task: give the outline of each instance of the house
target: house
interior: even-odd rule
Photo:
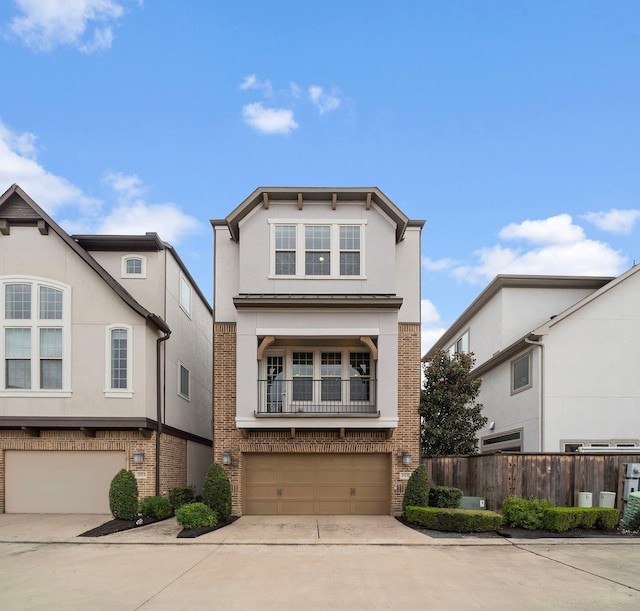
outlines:
[[[212,309],[173,248],[153,233],[133,236],[70,236],[17,185],[13,185],[0,198],[0,352],[0,511],[19,513],[109,513],[108,493],[110,480],[123,467],[135,472],[140,498],[166,492],[177,485],[200,484],[212,459],[211,403]]]
[[[478,400],[489,422],[486,429],[479,431],[480,451],[571,452],[590,447],[619,451],[640,446],[640,422],[638,408],[640,401],[640,346],[636,340],[640,333],[640,266],[635,266],[617,278],[501,275],[496,277],[425,355],[427,361],[436,349],[473,352],[476,360],[472,375],[483,378]]]
[[[242,202],[224,219],[211,221],[214,232],[214,459],[225,465],[231,481],[234,514],[399,514],[407,477],[420,460],[419,397],[420,373],[420,240],[423,221],[410,221],[379,188],[325,188],[261,187]]]

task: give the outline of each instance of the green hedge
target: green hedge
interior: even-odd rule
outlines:
[[[142,500],[140,504],[140,512],[145,516],[160,519],[165,519],[173,515],[173,509],[169,500],[163,496],[154,496],[150,497],[147,497]]]
[[[219,463],[212,463],[207,472],[203,485],[202,502],[213,510],[220,521],[225,522],[230,519],[232,507],[232,498],[230,482],[224,469]]]
[[[441,486],[430,487],[429,494],[429,506],[440,508],[458,508],[464,492],[460,489],[455,487]]]
[[[110,483],[109,494],[109,504],[112,515],[114,519],[132,520],[136,517],[138,510],[138,489],[137,482],[133,473],[125,469],[121,469],[114,477]]]
[[[502,509],[503,525],[530,530],[535,530],[544,528],[544,514],[546,510],[555,507],[551,501],[540,499],[524,499],[514,495],[509,495],[503,502]]]
[[[553,507],[545,510],[543,517],[543,526],[548,530],[555,532],[564,532],[576,528],[584,528],[588,529],[593,528],[600,530],[611,530],[617,525],[619,516],[617,509],[594,507],[589,508],[571,507]]]
[[[169,494],[169,500],[174,511],[183,505],[194,502],[195,496],[195,486],[177,486],[172,489]]]
[[[182,505],[176,512],[176,519],[179,525],[185,529],[193,529],[216,526],[217,522],[216,513],[203,503],[198,502]]]
[[[407,506],[427,506],[429,503],[429,487],[428,474],[425,465],[421,463],[412,473],[407,483],[403,499],[403,514]]]
[[[492,511],[480,510],[450,509],[442,508],[407,506],[405,512],[407,521],[423,526],[428,529],[449,532],[486,532],[495,531],[502,524],[502,516]]]

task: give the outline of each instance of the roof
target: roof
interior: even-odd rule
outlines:
[[[532,275],[497,275],[494,279],[463,312],[423,357],[423,361],[430,359],[436,350],[448,347],[457,337],[459,330],[467,324],[501,289],[508,288],[587,288],[596,290],[613,281],[614,277],[571,276]]]
[[[400,242],[403,238],[405,231],[409,224],[422,226],[424,222],[411,222],[405,214],[377,187],[259,187],[224,219],[210,221],[214,226],[226,224],[234,241],[239,241],[240,237],[239,224],[248,214],[258,206],[268,207],[271,201],[299,202],[299,205],[331,202],[335,206],[342,202],[361,202],[368,206],[373,203],[382,210],[392,219],[396,226],[396,242]]]
[[[68,234],[48,215],[17,185],[13,184],[0,198],[0,233],[5,234],[9,233],[11,225],[29,225],[38,226],[42,233],[46,233],[49,228],[55,233],[96,273],[100,276],[122,301],[143,317],[151,322],[161,331],[169,334],[171,331],[166,322],[159,316],[150,312],[143,306],[119,283],[75,240]]]
[[[395,295],[379,294],[241,294],[233,299],[236,308],[305,308],[323,307],[323,309],[330,308],[357,308],[362,307],[371,308],[398,309],[402,306],[403,299]]]

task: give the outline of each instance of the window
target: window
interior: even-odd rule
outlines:
[[[191,313],[191,287],[187,279],[182,275],[180,277],[180,306],[190,317]]]
[[[184,398],[190,400],[190,371],[181,363],[179,363],[179,389],[178,394]]]
[[[531,353],[528,353],[523,356],[511,362],[511,390],[512,394],[528,389],[532,386],[531,379]]]
[[[491,436],[483,437],[481,443],[481,453],[504,451],[511,452],[522,452],[522,447],[523,433],[522,429],[506,432]]]
[[[113,398],[125,397],[129,399],[132,395],[132,351],[131,328],[127,325],[114,325],[106,328],[106,357],[107,367],[105,396]]]
[[[292,361],[293,365],[292,369],[293,377],[293,401],[311,401],[313,398],[313,352],[293,352]]]
[[[366,352],[351,352],[349,356],[350,358],[350,401],[369,401],[370,395],[370,378],[371,374],[370,353]]]
[[[21,394],[63,391],[70,391],[69,338],[70,287],[35,278],[0,278],[0,292],[5,304],[0,313],[0,353],[3,363],[0,373],[0,394],[10,394],[16,392]]]
[[[321,401],[341,401],[342,397],[341,390],[341,377],[342,369],[340,352],[322,352],[321,359]]]
[[[121,258],[121,277],[126,278],[146,278],[146,258],[139,255],[126,255]]]
[[[330,224],[318,222],[298,223],[293,221],[285,223],[272,221],[272,253],[271,272],[273,276],[302,277],[310,276],[335,278],[363,276],[363,236],[365,221],[353,221],[337,224]]]
[[[449,357],[453,357],[454,354],[459,353],[465,353],[469,352],[469,332],[467,331],[461,336],[448,348],[447,353]]]

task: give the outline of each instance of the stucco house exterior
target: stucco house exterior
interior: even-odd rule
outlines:
[[[141,498],[166,492],[177,485],[200,485],[212,457],[211,403],[212,399],[212,309],[173,248],[153,233],[133,236],[70,236],[16,184],[0,196],[0,359],[0,512],[29,513],[109,513],[108,492],[112,476],[123,467],[135,472]]]
[[[378,188],[323,188],[259,187],[224,219],[211,221],[214,232],[214,459],[225,465],[231,481],[235,514],[386,514],[399,513],[408,474],[419,464],[420,446],[419,407],[420,369],[420,238],[423,221],[412,221]]]
[[[640,403],[640,347],[637,341],[640,331],[640,266],[634,266],[618,278],[498,275],[424,356],[427,361],[436,349],[474,352],[476,362],[472,374],[483,379],[478,399],[489,422],[486,429],[479,431],[480,451],[572,452],[588,447],[618,452],[640,446],[640,421],[638,407]]]

